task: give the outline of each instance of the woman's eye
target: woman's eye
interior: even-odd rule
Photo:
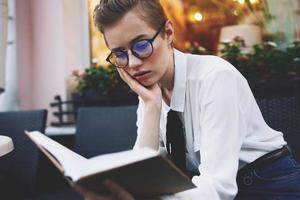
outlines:
[[[133,47],[134,49],[138,51],[142,50],[147,49],[149,44],[148,45],[148,41],[144,40],[146,41],[140,41],[134,44]]]
[[[115,57],[121,59],[121,58],[125,58],[126,56],[124,52],[115,52]]]

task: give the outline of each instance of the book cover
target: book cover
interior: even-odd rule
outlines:
[[[71,182],[78,184],[85,188],[98,193],[105,193],[107,192],[102,182],[107,179],[114,181],[136,197],[150,197],[171,194],[194,188],[195,186],[187,176],[179,169],[166,157],[159,154],[155,151],[147,148],[143,149],[123,151],[118,153],[106,154],[87,159],[67,148],[41,133],[37,131],[27,132],[25,133],[50,160],[62,174],[67,179]]]

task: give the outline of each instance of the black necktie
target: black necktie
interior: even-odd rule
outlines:
[[[177,113],[176,111],[170,110],[168,114],[167,121],[166,134],[166,138],[167,150],[169,155],[171,159],[177,166],[178,167],[185,172],[186,170],[186,165],[185,144],[185,140],[182,123],[181,122]]]

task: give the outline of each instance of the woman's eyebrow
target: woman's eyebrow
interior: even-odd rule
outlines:
[[[125,50],[127,49],[123,47],[119,47],[111,49],[112,52]]]
[[[134,42],[139,40],[143,38],[146,38],[148,36],[146,34],[142,34],[135,37],[135,38],[131,40],[130,44],[134,43]]]

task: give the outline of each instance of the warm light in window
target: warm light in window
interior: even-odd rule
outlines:
[[[195,21],[199,21],[198,22],[202,20],[203,19],[203,15],[198,11],[194,14],[194,17]]]
[[[191,7],[188,15],[188,20],[193,23],[200,22],[202,21],[204,17],[202,13],[201,13],[197,7]]]
[[[249,1],[251,4],[255,4],[259,3],[259,0],[249,0]],[[239,3],[240,4],[245,4],[245,0],[234,0],[234,1]]]

